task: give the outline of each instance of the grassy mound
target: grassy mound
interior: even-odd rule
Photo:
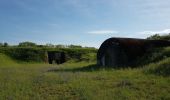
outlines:
[[[153,74],[161,76],[170,76],[170,47],[166,47],[162,48],[158,48],[150,51],[141,58],[140,57],[137,63],[139,63],[136,65],[141,66],[145,66],[144,68],[144,72],[147,73]]]
[[[14,66],[18,65],[15,61],[8,56],[2,53],[0,53],[0,66],[12,66],[10,65]]]
[[[146,66],[145,72],[148,73],[154,74],[162,76],[170,76],[170,58],[166,58],[168,59],[165,59],[161,61],[156,63],[152,63]]]
[[[78,62],[83,61],[95,61],[96,59],[96,57],[97,49],[93,48],[49,48],[33,47],[0,47],[0,53],[6,54],[7,55],[13,59],[18,60],[16,61],[27,62],[40,62],[38,63],[46,62],[47,58],[47,53],[48,51],[65,52],[66,56],[66,59],[67,61],[74,60]]]
[[[143,57],[139,57],[136,62],[136,65],[139,66],[143,65],[147,65],[151,63],[155,63],[163,60],[169,57],[170,57],[170,47],[166,47],[162,48],[158,48],[148,51]]]

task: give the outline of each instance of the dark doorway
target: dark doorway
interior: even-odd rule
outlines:
[[[48,60],[49,64],[61,64],[65,62],[66,61],[65,57],[65,53],[64,52],[50,51],[48,53]]]

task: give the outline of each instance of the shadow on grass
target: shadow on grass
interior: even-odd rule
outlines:
[[[118,70],[123,69],[130,68],[132,67],[117,67],[113,66],[115,67],[111,66],[113,67],[105,66],[100,66],[96,64],[92,64],[90,65],[77,68],[57,68],[49,69],[48,72],[89,72],[103,70]]]
[[[97,71],[102,69],[106,69],[106,68],[99,66],[95,64],[91,64],[93,65],[84,66],[79,68],[74,68],[66,69],[62,68],[56,69],[58,68],[55,69],[51,69],[47,71],[49,72],[86,72]]]

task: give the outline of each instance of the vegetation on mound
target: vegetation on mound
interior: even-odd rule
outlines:
[[[144,67],[146,67],[144,71],[144,72],[157,75],[162,76],[170,76],[170,58],[166,58],[168,59],[165,59],[161,61],[156,63],[152,63],[146,66]]]
[[[0,47],[0,53],[3,53],[7,55],[16,60],[27,62],[45,62],[47,58],[47,52],[50,51],[61,51],[65,52],[66,56],[66,60],[68,61],[72,60],[77,61],[84,61],[84,60],[88,61],[92,61],[96,60],[96,57],[97,49],[91,48],[49,48],[33,47]]]
[[[161,48],[156,48],[149,51],[143,56],[138,58],[136,62],[136,65],[139,66],[146,65],[151,63],[158,62],[167,58],[170,57],[170,47],[165,47]]]
[[[0,66],[5,66],[3,67],[8,66],[14,66],[19,65],[15,62],[17,61],[15,61],[8,56],[2,53],[0,53]]]
[[[169,34],[159,35],[160,34],[155,34],[147,38],[147,39],[152,40],[170,40],[170,32]]]

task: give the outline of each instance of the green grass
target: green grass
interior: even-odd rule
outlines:
[[[95,63],[92,62],[66,63],[62,65],[35,64],[29,64],[25,63],[19,64],[14,61],[10,58],[0,53],[0,100],[170,100],[170,80],[169,73],[170,69],[169,65],[170,60],[169,58],[156,63],[149,64],[139,68],[128,68],[122,69],[104,68],[94,65]],[[158,69],[164,69],[164,67],[167,68],[159,73]],[[167,72],[165,76],[163,73],[162,75],[163,71]]]
[[[0,66],[8,66],[12,65],[16,66],[18,64],[16,62],[9,57],[4,54],[0,53]]]
[[[151,73],[157,75],[166,77],[170,76],[170,58],[166,58],[168,59],[165,59],[157,63],[152,63],[146,66],[148,67],[143,70],[147,73]]]

